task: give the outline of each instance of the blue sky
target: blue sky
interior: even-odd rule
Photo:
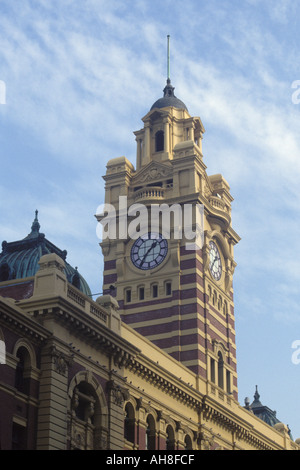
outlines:
[[[0,85],[5,83],[5,104],[0,104],[0,189],[1,239],[11,241],[23,238],[29,233],[35,210],[39,210],[41,230],[49,240],[68,252],[68,261],[84,275],[95,294],[101,291],[102,275],[102,257],[96,233],[96,208],[105,201],[103,177],[107,160],[124,155],[135,165],[135,140],[133,132],[142,127],[141,119],[161,95],[166,79],[166,35],[171,35],[171,77],[176,96],[185,102],[192,116],[200,116],[205,128],[203,151],[208,174],[222,173],[230,185],[233,198],[233,226],[242,239],[235,251],[237,265],[234,282],[240,404],[247,395],[252,400],[257,384],[262,403],[277,411],[278,418],[291,427],[294,439],[300,437],[300,408],[299,399],[300,365],[292,362],[292,343],[300,338],[300,312],[299,303],[300,267],[299,263],[300,243],[300,135],[299,130],[300,104],[293,102],[293,82],[300,79],[299,56],[299,37],[300,3],[289,0],[246,0],[242,1],[168,0],[76,0],[0,0]]]

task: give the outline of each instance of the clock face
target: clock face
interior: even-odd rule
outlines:
[[[131,251],[131,259],[134,265],[138,268],[143,270],[147,270],[152,269],[158,266],[162,263],[165,258],[167,254],[168,248],[167,240],[157,233],[153,233],[149,232],[136,240],[133,245]]]
[[[216,245],[213,241],[210,241],[209,244],[210,249],[209,250],[209,268],[212,275],[215,280],[220,280],[222,273],[222,266],[220,254],[218,249]]]

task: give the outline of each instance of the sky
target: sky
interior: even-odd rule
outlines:
[[[20,240],[28,234],[37,208],[42,233],[59,248],[68,250],[67,261],[84,276],[94,295],[102,291],[103,260],[96,231],[95,213],[104,200],[104,176],[107,160],[125,155],[135,166],[136,148],[134,132],[144,127],[141,119],[161,95],[167,79],[167,35],[170,35],[170,73],[176,96],[185,103],[191,116],[199,116],[204,125],[203,153],[208,175],[221,173],[229,183],[234,200],[232,207],[232,224],[242,241],[235,247],[236,266],[234,281],[239,400],[242,406],[247,395],[252,402],[257,384],[261,402],[276,412],[279,420],[290,426],[294,440],[300,437],[300,407],[299,396],[300,374],[300,185],[300,90],[299,37],[300,3],[289,0],[184,0],[13,0],[0,0],[0,242]]]

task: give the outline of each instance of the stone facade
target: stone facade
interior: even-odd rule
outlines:
[[[239,404],[232,395],[226,394],[223,389],[195,373],[121,321],[115,300],[107,295],[98,298],[95,302],[68,283],[62,269],[64,261],[53,254],[41,258],[40,263],[41,268],[31,281],[35,284],[33,294],[29,299],[17,300],[7,297],[0,297],[0,335],[6,346],[6,363],[0,366],[0,414],[1,418],[0,437],[1,449],[65,450],[74,449],[123,450],[167,449],[171,450],[232,449],[288,449],[299,450],[299,445],[290,439],[287,428],[282,423],[274,429]],[[7,281],[6,290],[13,284],[14,290],[18,283],[14,281]],[[19,280],[20,285],[28,280]]]

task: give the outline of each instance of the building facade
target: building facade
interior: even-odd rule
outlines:
[[[37,213],[30,234],[19,242],[3,242],[0,258],[0,340],[5,349],[0,370],[0,448],[4,450],[169,450],[300,450],[300,440],[293,441],[287,426],[278,420],[267,423],[251,406],[241,406],[238,400],[234,309],[232,281],[235,267],[234,246],[240,239],[231,224],[231,197],[229,185],[221,175],[208,176],[202,153],[203,125],[200,118],[190,116],[185,104],[175,96],[173,86],[168,78],[162,99],[157,100],[143,119],[144,127],[135,133],[137,144],[136,168],[124,157],[108,161],[105,177],[106,204],[115,209],[115,227],[117,236],[104,239],[101,244],[104,260],[103,294],[94,301],[84,278],[66,262],[66,254],[41,234]],[[155,227],[131,236],[146,221],[136,218],[138,210],[144,208],[148,225],[153,207],[162,211],[154,214]],[[97,214],[98,221],[108,225],[106,214]],[[192,237],[200,229],[200,245],[194,243]],[[184,223],[182,217],[187,206],[192,209]]]

